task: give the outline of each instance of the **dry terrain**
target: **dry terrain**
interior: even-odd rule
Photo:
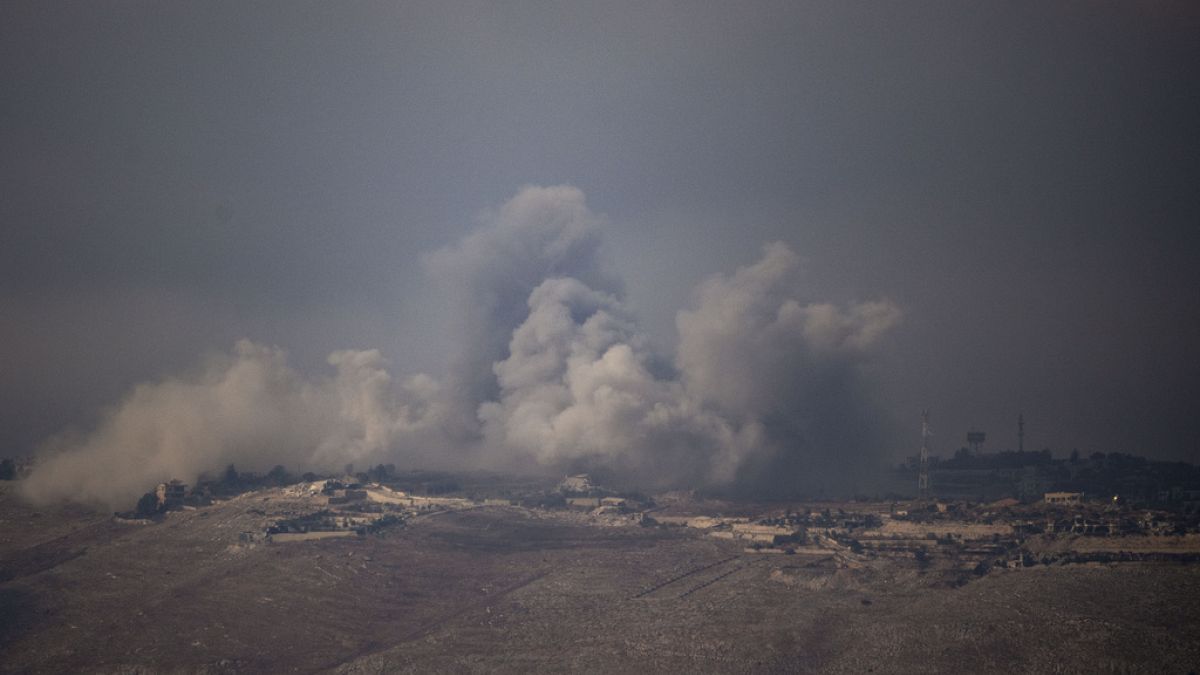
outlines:
[[[128,524],[74,506],[36,510],[0,493],[0,670],[7,672],[649,672],[1116,672],[1185,673],[1200,669],[1200,566],[1157,563],[1034,566],[977,576],[900,559],[853,567],[828,555],[748,554],[743,545],[685,528],[598,525],[571,513],[488,506],[422,516],[374,535],[271,543],[242,541],[240,535],[307,508],[301,501],[277,490],[249,494],[197,510],[170,513],[158,524]]]

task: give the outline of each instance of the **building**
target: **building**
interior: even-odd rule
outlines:
[[[368,496],[367,491],[363,489],[348,489],[342,490],[342,495],[335,495],[328,498],[328,503],[332,505],[343,504],[367,500]]]
[[[772,525],[748,523],[735,523],[730,527],[736,538],[758,542],[775,543],[792,538],[800,532],[798,528]]]
[[[559,490],[565,492],[585,492],[589,490],[593,487],[588,474],[579,474],[566,477],[559,485]]]
[[[1048,504],[1079,504],[1083,502],[1083,492],[1048,492],[1044,494],[1044,502]]]
[[[177,510],[183,507],[186,494],[186,485],[178,480],[174,479],[167,483],[159,484],[156,490],[156,495],[160,510]]]

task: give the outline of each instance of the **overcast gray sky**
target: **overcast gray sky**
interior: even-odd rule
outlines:
[[[620,3],[444,2],[0,2],[0,454],[25,454],[51,432],[88,422],[138,382],[194,368],[201,353],[227,350],[241,337],[286,348],[300,369],[319,371],[334,348],[379,348],[401,373],[444,370],[453,323],[422,256],[454,242],[525,184],[577,186],[604,223],[604,255],[638,319],[666,356],[676,348],[675,316],[699,281],[754,262],[767,242],[784,241],[801,257],[808,301],[892,301],[904,314],[867,367],[895,440],[884,451],[898,458],[919,446],[919,410],[932,409],[938,452],[953,452],[971,426],[989,432],[993,449],[1016,447],[1016,414],[1027,418],[1027,447],[1131,452],[1200,461],[1200,309],[1200,11],[1193,2]]]

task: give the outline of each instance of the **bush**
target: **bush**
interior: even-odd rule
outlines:
[[[267,475],[267,479],[274,485],[279,486],[290,484],[292,482],[292,478],[283,465],[275,465]]]
[[[156,515],[159,511],[159,505],[157,495],[153,492],[146,492],[138,501],[136,507],[136,513],[139,518],[148,518]]]

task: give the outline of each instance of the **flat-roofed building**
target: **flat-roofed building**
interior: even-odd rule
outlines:
[[[593,487],[588,474],[577,474],[568,476],[559,484],[559,490],[566,492],[585,492],[589,490]]]
[[[174,510],[183,508],[186,492],[186,485],[177,479],[169,481],[171,482],[159,484],[156,491],[156,495],[160,508],[164,510]]]

